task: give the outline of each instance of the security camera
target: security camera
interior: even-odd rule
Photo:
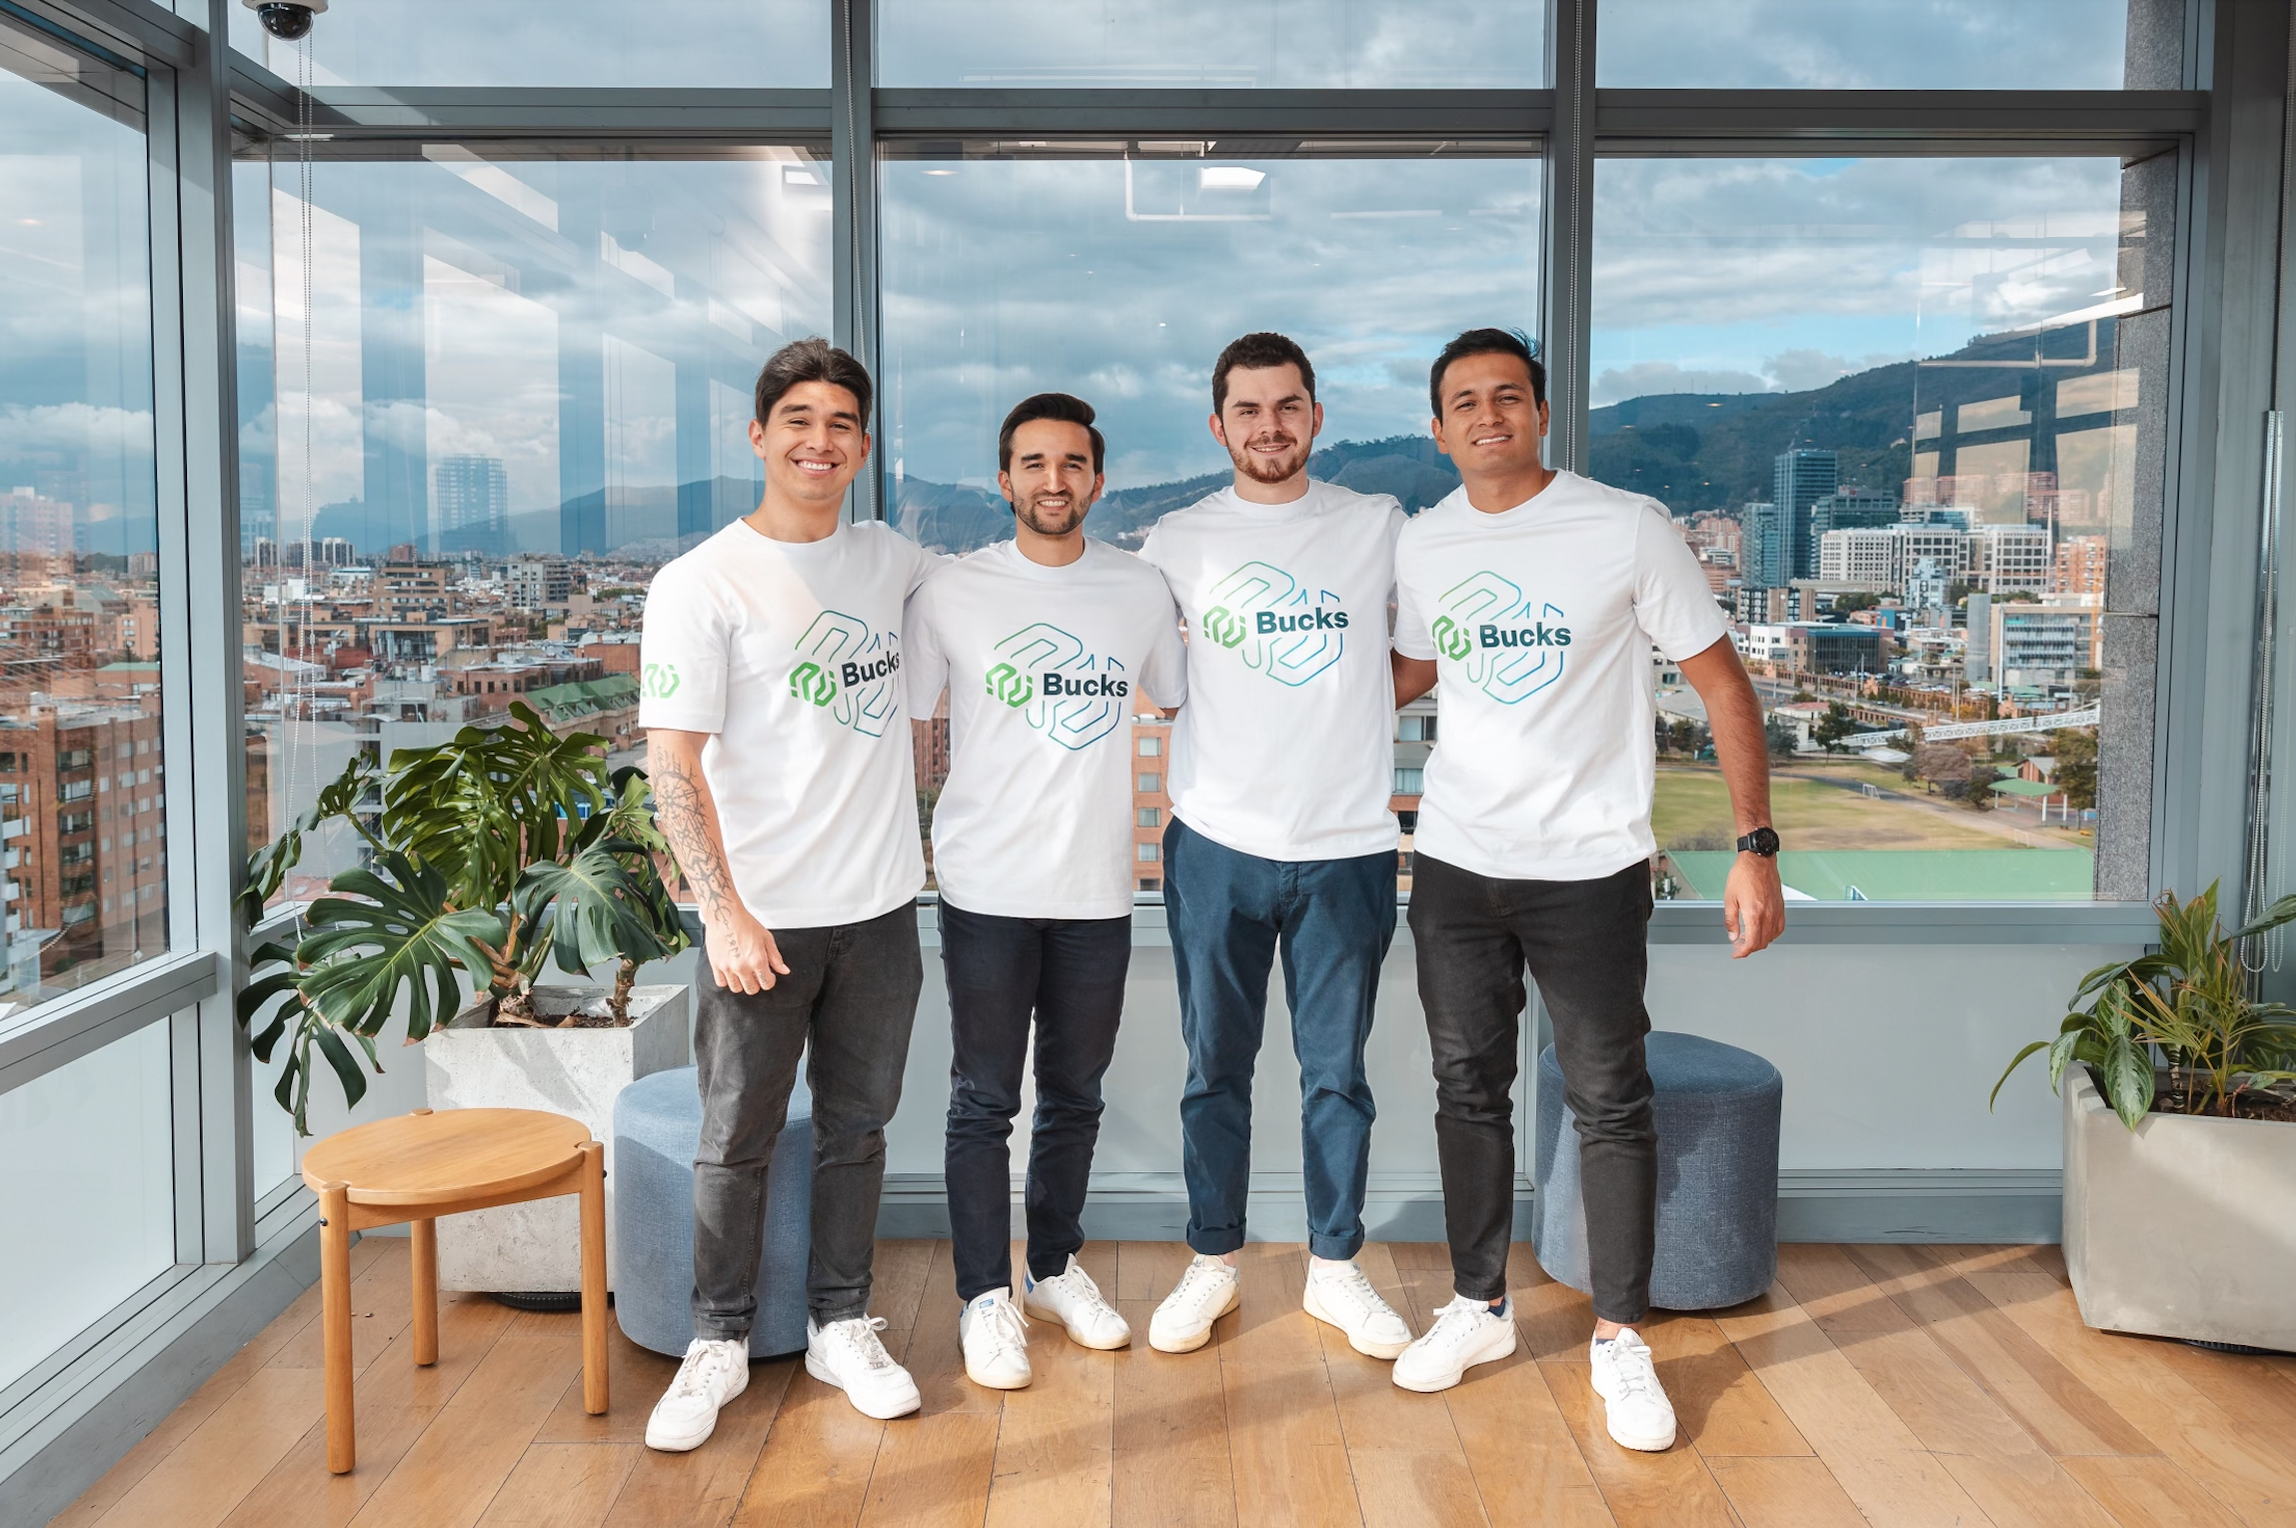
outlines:
[[[328,0],[242,0],[243,5],[255,12],[266,32],[284,41],[297,41],[308,35],[312,28],[315,15],[328,10]]]

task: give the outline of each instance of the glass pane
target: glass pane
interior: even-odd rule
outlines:
[[[53,1351],[173,1264],[173,1174],[168,1025],[160,1021],[0,1096],[0,1157],[11,1165],[0,1177],[0,1223],[38,1233],[14,1235],[0,1265],[0,1298],[11,1314],[0,1326],[0,1389],[5,1389]]]
[[[339,3],[317,18],[305,45],[267,36],[256,17],[234,2],[230,44],[290,82],[302,81],[300,52],[309,47],[309,79],[317,87],[350,85],[679,87],[684,88],[828,88],[830,0],[486,0],[389,0],[386,4]]]
[[[6,966],[0,973],[0,1018],[166,949],[166,869],[158,648],[159,607],[145,147],[139,81],[70,54],[51,42],[0,28],[0,585],[0,886],[4,886]]]
[[[1401,0],[1005,0],[878,0],[878,83],[887,86],[1052,87],[1490,88],[1539,86],[1545,76],[1545,0],[1492,0],[1454,21],[1431,21],[1426,7]]]
[[[2125,168],[2117,159],[1606,160],[1597,164],[1590,441],[1592,475],[1660,498],[1699,553],[1769,710],[1783,873],[1790,890],[1823,900],[2116,899],[2144,896],[2153,709],[2151,621],[2107,613],[2156,609],[2174,167],[2166,154]],[[1734,833],[1695,695],[1664,669],[1657,814],[1662,895],[1718,896]]]
[[[613,740],[616,766],[638,761],[636,646],[643,595],[655,567],[756,505],[762,481],[746,435],[756,374],[772,349],[831,323],[829,167],[800,148],[764,147],[615,160],[432,144],[391,159],[325,158],[305,171],[295,159],[242,166],[238,262],[242,310],[242,524],[250,682],[250,840],[262,843],[300,812],[357,751],[373,757],[447,738],[462,723],[501,721],[514,700]],[[282,900],[305,900],[357,858],[359,839],[343,828],[310,842]]]
[[[1807,88],[1828,89],[2080,89],[2175,88],[2179,86],[2184,0],[2015,0],[2011,3],[1972,4],[1965,0],[1894,0],[1886,5],[1838,0],[1603,0],[1597,38],[1599,83],[1611,87]]]

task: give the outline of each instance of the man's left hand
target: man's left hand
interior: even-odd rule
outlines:
[[[1785,922],[1783,893],[1775,857],[1740,852],[1728,876],[1724,897],[1725,926],[1731,937],[1733,959],[1743,958],[1768,946],[1782,934]]]

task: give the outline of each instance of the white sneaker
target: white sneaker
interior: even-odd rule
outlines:
[[[831,1322],[823,1328],[809,1320],[805,1367],[810,1376],[844,1391],[855,1408],[873,1419],[887,1420],[917,1411],[922,1401],[910,1373],[893,1361],[876,1334],[887,1326],[885,1319],[860,1316]]]
[[[1516,1351],[1517,1341],[1511,1298],[1495,1313],[1486,1301],[1459,1296],[1440,1310],[1427,1333],[1411,1344],[1395,1362],[1391,1376],[1398,1387],[1429,1394],[1459,1385],[1468,1368],[1507,1357]]]
[[[1615,1339],[1593,1341],[1590,1348],[1591,1379],[1594,1390],[1605,1400],[1609,1435],[1621,1446],[1639,1451],[1662,1452],[1675,1442],[1677,1430],[1675,1413],[1656,1376],[1651,1350],[1632,1328],[1623,1328]]]
[[[691,1342],[678,1372],[650,1416],[645,1436],[647,1446],[660,1451],[681,1452],[695,1449],[712,1435],[720,1409],[745,1390],[749,1381],[749,1350],[747,1341],[696,1339]]]
[[[1393,1360],[1406,1350],[1414,1340],[1408,1325],[1378,1294],[1367,1277],[1354,1262],[1311,1260],[1302,1303],[1307,1314],[1344,1332],[1353,1350],[1376,1359]]]
[[[1158,1351],[1181,1354],[1201,1348],[1209,1339],[1214,1322],[1239,1305],[1239,1281],[1237,1269],[1220,1257],[1197,1253],[1173,1290],[1152,1315],[1149,1344]]]
[[[1072,1253],[1062,1274],[1043,1280],[1027,1279],[1024,1305],[1029,1313],[1061,1324],[1072,1341],[1089,1349],[1108,1350],[1125,1347],[1132,1338],[1127,1320],[1107,1302],[1094,1281]]]
[[[1009,1289],[995,1289],[965,1304],[960,1315],[960,1338],[968,1378],[986,1388],[1005,1390],[1024,1388],[1031,1382],[1032,1373],[1027,1352],[1026,1322],[1012,1300]]]

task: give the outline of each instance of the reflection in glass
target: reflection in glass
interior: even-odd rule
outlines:
[[[553,722],[608,736],[619,764],[636,761],[636,642],[645,589],[655,567],[755,506],[763,479],[746,435],[756,371],[782,342],[828,329],[830,208],[827,166],[795,148],[743,149],[676,158],[481,157],[468,148],[426,144],[416,157],[316,162],[307,199],[297,161],[240,165],[240,225],[242,515],[248,675],[261,693],[250,714],[250,841],[265,842],[352,758],[441,740],[465,722],[497,723],[520,701]],[[311,843],[281,900],[303,900],[359,857],[355,832]]]
[[[10,1166],[0,1177],[0,1223],[13,1228],[8,1253],[0,1259],[0,1301],[11,1314],[0,1325],[0,1391],[174,1263],[173,1172],[168,1024],[162,1020],[0,1095],[0,1155]]]
[[[1109,442],[1108,493],[1090,519],[1092,534],[1136,547],[1154,518],[1226,481],[1229,460],[1207,429],[1210,366],[1227,341],[1257,328],[1288,332],[1310,352],[1327,417],[1314,472],[1366,492],[1392,492],[1416,509],[1448,492],[1457,479],[1428,439],[1427,365],[1446,339],[1472,324],[1536,325],[1540,166],[1525,156],[1346,159],[1225,157],[1207,143],[1178,158],[1166,146],[1134,145],[1131,157],[1020,157],[1068,152],[982,144],[967,152],[1013,156],[889,161],[883,166],[884,461],[892,519],[922,543],[956,551],[1010,535],[1011,515],[995,488],[997,426],[1014,401],[1037,390],[1071,390],[1093,402]]]
[[[1974,4],[1964,0],[1893,0],[1886,4],[1847,3],[1843,0],[1601,0],[1597,71],[1602,86],[1804,89],[2099,89],[2179,87],[2184,0],[2021,0]]]
[[[158,650],[159,609],[145,148],[141,84],[43,40],[0,28],[0,876],[6,927],[0,1018],[166,949],[166,880]]]
[[[311,84],[323,95],[328,86],[542,86],[728,88],[827,88],[831,0],[491,0],[358,0],[337,4],[317,18],[308,40]],[[230,45],[292,83],[302,80],[299,44],[268,37],[253,14],[233,4]]]
[[[1406,0],[1026,0],[878,0],[878,84],[886,86],[1058,87],[1468,88],[1533,87],[1545,83],[1545,0],[1494,0],[1438,19]]]
[[[2150,622],[2107,613],[2150,609],[2157,566],[2172,155],[2125,167],[2116,159],[1599,161],[1596,177],[1590,471],[1665,502],[1737,621],[1737,640],[1769,708],[1787,885],[1819,900],[2041,900],[2144,895],[2152,720]],[[1734,834],[1695,696],[1662,674],[1659,885],[1666,896],[1718,896]]]

